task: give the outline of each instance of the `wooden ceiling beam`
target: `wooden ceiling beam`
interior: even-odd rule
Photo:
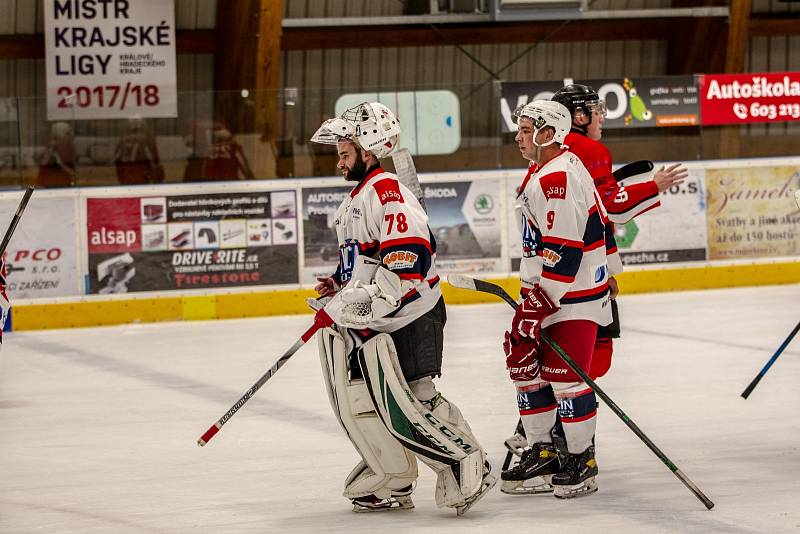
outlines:
[[[774,36],[793,36],[800,35],[800,17],[796,12],[790,16],[781,17],[779,16],[751,15],[749,22],[749,36],[755,36],[767,37]]]
[[[413,26],[395,25],[360,27],[333,27],[317,28],[289,27],[283,28],[282,50],[301,50],[392,47],[488,44],[523,44],[546,40],[550,42],[569,42],[607,40],[650,39],[665,39],[678,28],[679,19],[661,19],[611,20],[559,21],[456,24],[438,25],[435,30],[429,26]]]
[[[685,19],[673,19],[572,21],[556,32],[562,22],[546,22],[490,24],[440,25],[435,33],[430,27],[386,26],[353,29],[349,28],[282,28],[281,50],[302,50],[375,47],[432,46],[446,44],[497,44],[532,43],[548,37],[548,42],[572,42],[593,40],[666,39],[685,30]],[[42,34],[17,34],[13,35],[0,35],[0,59],[36,59],[44,57],[44,40]],[[754,15],[748,21],[749,36],[800,35],[800,16]],[[178,30],[176,48],[178,54],[202,53],[215,54],[218,50],[217,30]],[[703,24],[705,17],[693,19],[694,24]],[[709,17],[707,23],[715,27],[714,17]]]

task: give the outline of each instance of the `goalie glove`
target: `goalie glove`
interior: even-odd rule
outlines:
[[[324,308],[336,324],[344,327],[359,329],[370,328],[376,320],[385,317],[399,308],[401,302],[402,290],[400,278],[393,272],[381,267],[375,273],[372,283],[368,284],[356,280],[337,293]]]
[[[512,333],[516,336],[526,337],[534,339],[538,341],[543,320],[554,313],[559,309],[537,283],[529,292],[526,297],[517,307],[512,323]]]
[[[533,339],[527,338],[518,338],[510,332],[506,331],[503,345],[503,349],[506,356],[506,367],[509,373],[510,377],[513,381],[525,381],[534,380],[539,373],[538,346],[538,342]]]

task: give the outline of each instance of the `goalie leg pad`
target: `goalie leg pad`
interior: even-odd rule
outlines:
[[[372,495],[384,500],[414,483],[418,475],[416,459],[388,431],[376,412],[366,385],[362,378],[351,378],[348,355],[354,348],[353,340],[330,328],[320,330],[317,336],[324,381],[334,413],[362,459],[345,480],[344,496],[350,499]]]
[[[475,438],[459,410],[439,394],[424,403],[418,399],[403,376],[392,338],[387,334],[379,334],[365,343],[360,350],[360,363],[376,408],[389,431],[406,447],[413,452],[438,474],[436,495],[438,506],[460,506],[483,487],[485,453]]]

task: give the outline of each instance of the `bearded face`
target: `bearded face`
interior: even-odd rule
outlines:
[[[366,176],[367,167],[364,160],[362,151],[352,141],[346,140],[340,140],[337,145],[339,159],[337,164],[337,168],[347,181],[361,182]]]

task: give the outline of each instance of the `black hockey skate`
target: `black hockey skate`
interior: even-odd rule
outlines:
[[[374,495],[369,495],[353,499],[353,512],[359,513],[387,511],[408,510],[413,509],[414,505],[411,496],[413,489],[413,485],[410,485],[405,488],[399,490],[393,491],[391,497],[383,499],[379,498]]]
[[[554,445],[547,443],[537,443],[532,446],[524,448],[519,462],[513,467],[500,473],[502,480],[501,491],[507,494],[516,495],[550,493],[554,491],[551,482],[552,476],[560,471],[559,457]]]
[[[565,499],[583,496],[596,492],[598,488],[595,478],[598,472],[594,446],[590,446],[586,451],[580,454],[567,454],[562,463],[562,470],[553,476],[551,481],[554,488],[554,497]]]
[[[457,515],[460,516],[467,512],[471,507],[494,487],[497,481],[497,477],[491,474],[491,465],[485,461],[482,483],[479,489],[473,495],[466,499],[464,504],[456,507]]]

